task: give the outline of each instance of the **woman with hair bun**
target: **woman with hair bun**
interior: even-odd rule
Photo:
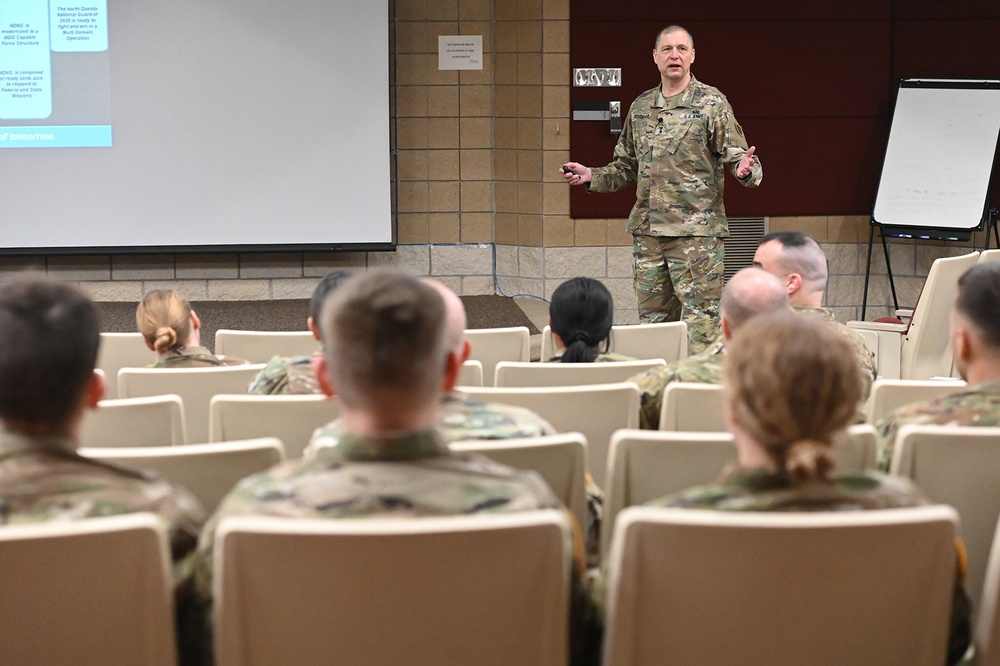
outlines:
[[[740,328],[727,345],[723,380],[726,418],[737,448],[737,460],[717,481],[650,502],[654,506],[741,511],[843,511],[898,508],[928,504],[928,500],[908,479],[871,472],[837,474],[832,443],[854,420],[861,390],[860,372],[854,351],[848,340],[820,320],[782,311],[755,316]],[[956,579],[948,663],[957,663],[969,645],[971,605],[964,590],[964,548],[959,544],[959,570]]]
[[[582,363],[635,360],[630,357],[608,352],[614,312],[613,300],[607,288],[598,280],[582,277],[575,277],[558,286],[551,299],[549,325],[552,332],[556,353],[548,362]]]
[[[157,353],[157,362],[148,366],[155,368],[191,368],[247,364],[246,359],[224,356],[216,356],[200,345],[200,334],[201,322],[185,297],[173,290],[154,290],[147,293],[137,307],[136,320],[139,332],[144,336],[147,346]]]

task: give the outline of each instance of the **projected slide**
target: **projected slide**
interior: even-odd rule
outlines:
[[[0,4],[0,148],[67,147],[106,147],[112,145],[108,43],[107,0],[3,0]]]

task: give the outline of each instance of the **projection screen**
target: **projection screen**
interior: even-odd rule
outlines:
[[[173,0],[4,0],[0,5],[0,170],[3,174],[0,253],[244,249],[389,249],[393,241],[390,199],[388,2],[345,0]]]

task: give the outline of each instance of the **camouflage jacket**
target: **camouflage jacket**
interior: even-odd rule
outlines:
[[[1000,379],[967,387],[963,387],[953,393],[930,401],[915,403],[902,407],[886,417],[877,426],[879,447],[878,468],[887,472],[892,462],[895,439],[899,429],[908,424],[928,425],[1000,426]]]
[[[615,353],[613,352],[606,352],[604,353],[598,353],[594,361],[595,362],[621,362],[638,360],[633,357]],[[557,351],[551,358],[544,362],[553,363],[560,362],[565,349]]]
[[[312,368],[312,359],[321,352],[317,352],[310,356],[294,356],[290,357],[274,356],[252,381],[247,390],[248,394],[282,395],[289,394],[299,395],[308,394],[320,394],[321,390]]]
[[[114,466],[80,456],[71,440],[55,437],[30,437],[3,431],[0,435],[0,524],[10,524],[73,520],[139,512],[152,512],[163,521],[170,541],[175,582],[178,586],[190,580],[192,560],[204,514],[197,500],[187,492],[150,473]]]
[[[549,422],[526,408],[498,403],[486,403],[469,400],[460,391],[454,391],[443,398],[438,415],[438,428],[442,437],[448,442],[467,440],[491,440],[532,437],[555,434],[556,430]],[[340,420],[338,419],[316,429],[304,454],[308,458],[322,448],[337,446],[345,432]]]
[[[687,382],[717,384],[722,382],[723,365],[725,357],[725,341],[720,337],[709,348],[698,354],[665,366],[654,367],[628,380],[638,385],[640,392],[640,428],[655,430],[659,428],[661,409],[666,386],[673,382]]]
[[[632,234],[671,237],[706,236],[729,236],[723,199],[724,181],[723,164],[729,164],[733,174],[748,146],[742,130],[725,96],[716,88],[700,83],[693,76],[685,91],[666,99],[657,87],[644,92],[631,105],[610,165],[593,169],[592,180],[586,189],[591,192],[612,192],[636,182],[636,202],[630,214],[627,230]],[[762,168],[757,157],[751,176],[739,182],[750,188],[759,185],[762,179]]]
[[[801,314],[818,318],[832,326],[851,343],[857,357],[862,376],[862,401],[866,401],[870,393],[872,383],[877,377],[877,366],[874,354],[862,336],[856,331],[836,321],[833,312],[828,308],[805,306],[792,306],[793,310]]]
[[[163,357],[148,367],[155,368],[195,368],[240,365],[248,363],[245,359],[226,356],[221,357],[214,355],[206,348],[200,347],[182,347],[168,351]]]

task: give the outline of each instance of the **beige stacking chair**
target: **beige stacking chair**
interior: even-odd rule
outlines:
[[[666,386],[660,412],[659,430],[694,432],[719,432],[727,429],[723,413],[723,389],[721,385],[680,382],[672,382]]]
[[[0,661],[5,664],[144,664],[152,666],[175,666],[177,662],[173,608],[173,590],[168,542],[161,520],[153,514],[140,513],[107,517],[33,524],[5,525],[0,531],[0,593],[5,609],[0,627]]]
[[[867,419],[868,423],[877,424],[884,418],[901,407],[908,404],[930,400],[953,392],[967,384],[961,380],[950,381],[937,379],[933,380],[907,380],[877,379],[872,386]]]
[[[663,358],[669,364],[688,356],[688,336],[686,322],[655,323],[613,326],[610,338],[610,351],[637,359]],[[542,333],[542,343],[541,360],[547,360],[555,354],[555,347],[550,326],[545,326]]]
[[[802,513],[753,513],[634,507],[620,514],[610,550],[604,664],[608,666],[646,666],[666,664],[738,664],[745,666],[800,664],[819,666],[941,666],[946,653],[956,564],[957,514],[948,506],[926,506],[875,511]]]
[[[456,384],[458,386],[475,386],[482,387],[484,382],[483,367],[481,361],[472,360],[468,360],[463,363],[460,369]]]
[[[962,256],[938,258],[933,263],[908,324],[850,321],[847,325],[855,329],[875,331],[878,335],[878,377],[886,379],[926,380],[935,377],[948,377],[952,369],[952,356],[948,328],[948,316],[957,294],[957,283],[960,276],[979,261],[979,251]]]
[[[633,361],[570,364],[556,363],[504,362],[497,363],[494,385],[500,387],[560,386],[572,386],[623,382],[638,374],[654,367],[665,366],[666,362],[661,359],[650,359]]]
[[[480,401],[505,403],[521,406],[534,411],[552,424],[558,432],[581,432],[588,442],[587,468],[597,484],[603,487],[604,479],[604,470],[608,447],[612,433],[621,428],[637,428],[639,424],[639,392],[637,386],[628,382],[568,387],[480,388],[462,388],[467,398]]]
[[[260,364],[201,368],[123,368],[118,375],[119,397],[128,398],[175,394],[181,396],[185,410],[185,418],[188,442],[209,442],[209,401],[214,395],[228,393],[245,393],[250,382],[264,366]]]
[[[390,664],[530,664],[540,666],[565,666],[568,662],[568,616],[571,549],[569,519],[560,509],[516,513],[413,519],[334,520],[236,517],[223,520],[216,535],[214,583],[217,664],[224,666],[239,664],[318,664],[331,662],[359,665]],[[288,609],[306,609],[305,615]]]
[[[982,591],[973,624],[973,638],[975,658],[968,663],[978,666],[1000,666],[1000,529],[995,529],[986,569]],[[996,527],[1000,528],[1000,523]]]
[[[310,331],[283,332],[275,331],[251,331],[220,329],[215,333],[215,353],[220,356],[225,355],[245,359],[253,363],[267,363],[274,355],[287,356],[308,356],[320,349],[320,344]]]
[[[465,336],[471,345],[470,360],[480,361],[483,367],[483,379],[485,384],[492,385],[496,364],[502,361],[513,361],[528,362],[530,358],[530,339],[528,327],[510,327],[508,328],[474,329],[465,329]]]
[[[101,332],[100,341],[96,367],[104,372],[106,380],[106,387],[105,398],[114,399],[118,397],[117,376],[120,369],[126,367],[145,367],[156,362],[156,353],[148,348],[142,334],[137,332],[131,333],[107,333]]]
[[[152,470],[190,491],[199,501],[207,514],[211,515],[225,495],[242,479],[250,475],[270,468],[284,459],[284,451],[281,441],[275,438],[261,438],[252,440],[207,444],[196,444],[165,447],[117,448],[80,448],[79,454],[123,467]]]
[[[85,412],[82,423],[80,437],[80,446],[120,447],[170,446],[186,443],[183,403],[179,395],[169,394],[149,397],[105,400],[100,401],[96,409]]]
[[[314,430],[339,416],[339,402],[324,395],[246,395],[222,394],[212,398],[210,404],[210,442],[242,440],[263,437],[276,437],[284,443],[288,458],[299,458],[308,444]]]
[[[581,529],[585,530],[589,522],[586,503],[585,481],[587,441],[581,433],[564,433],[556,435],[521,439],[453,442],[449,447],[456,452],[481,454],[499,463],[516,468],[536,471],[546,482],[560,500],[575,516]]]
[[[961,518],[961,533],[968,555],[968,589],[973,601],[973,608],[977,608],[1000,509],[1000,428],[915,425],[905,425],[897,432],[891,469],[892,473],[910,478],[933,501],[947,504],[955,508]]]

